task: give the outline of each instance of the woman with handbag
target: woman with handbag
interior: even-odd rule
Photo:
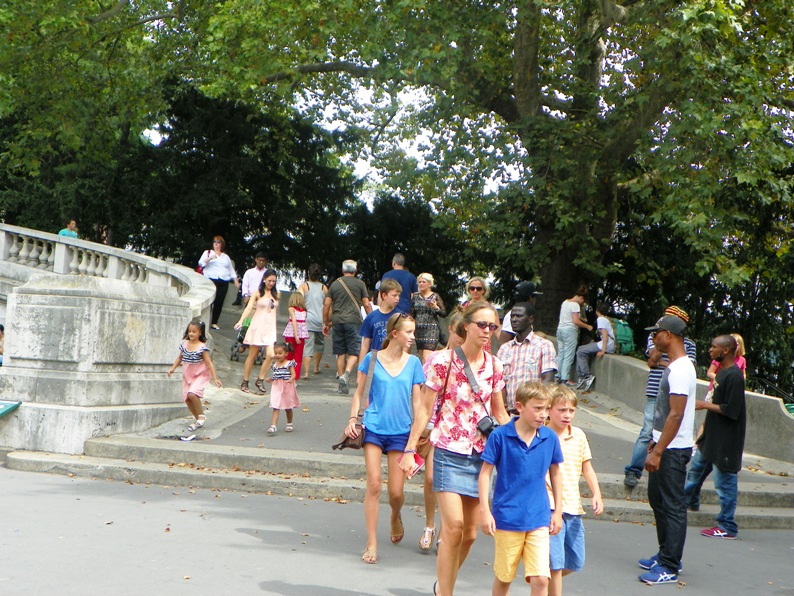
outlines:
[[[385,339],[380,351],[369,352],[359,365],[357,389],[352,399],[349,423],[344,433],[351,438],[357,437],[361,431],[356,425],[362,405],[365,410],[363,417],[364,436],[363,443],[367,485],[364,502],[367,542],[362,558],[365,563],[373,564],[377,562],[377,524],[381,484],[381,461],[383,453],[387,455],[388,475],[387,481],[389,502],[391,509],[391,543],[398,544],[405,534],[400,512],[404,501],[405,475],[400,471],[399,458],[403,455],[414,415],[420,404],[420,389],[426,379],[419,358],[408,353],[414,341],[415,322],[408,314],[396,313],[388,320]]]
[[[408,475],[415,467],[413,453],[432,413],[437,410],[436,422],[429,439],[435,447],[433,457],[433,487],[438,500],[441,518],[441,531],[437,562],[437,581],[433,593],[449,596],[453,594],[459,568],[465,560],[476,538],[480,520],[477,484],[486,437],[494,423],[504,424],[509,421],[503,399],[504,380],[501,362],[484,349],[492,333],[498,329],[498,317],[495,309],[485,301],[473,301],[463,312],[462,320],[455,333],[464,339],[461,347],[453,351],[447,350],[434,353],[425,365],[426,382],[422,390],[422,406],[415,416],[401,465],[402,470]]]
[[[211,328],[215,330],[219,329],[218,322],[228,290],[229,283],[233,282],[235,287],[239,288],[238,277],[230,258],[225,252],[225,240],[220,236],[214,236],[213,241],[213,248],[204,252],[197,263],[203,275],[213,282],[216,289],[216,293],[212,308],[211,321]]]
[[[411,296],[411,313],[416,321],[416,347],[420,360],[424,363],[433,351],[435,351],[439,343],[441,334],[441,325],[438,319],[447,316],[443,301],[439,295],[431,290],[435,281],[430,273],[422,273],[416,278],[419,290]]]

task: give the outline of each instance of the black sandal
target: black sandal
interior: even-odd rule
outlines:
[[[257,378],[255,382],[255,386],[257,390],[259,390],[263,395],[267,392],[266,388],[264,384],[264,379],[260,378]]]
[[[247,380],[243,380],[241,384],[240,389],[241,391],[246,393],[250,393],[249,385],[249,381]]]

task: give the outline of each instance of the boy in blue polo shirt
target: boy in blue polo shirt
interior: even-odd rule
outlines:
[[[508,595],[510,585],[516,574],[519,562],[523,560],[525,577],[533,596],[547,595],[550,576],[549,553],[549,536],[559,532],[562,524],[562,486],[559,465],[564,460],[558,437],[554,431],[544,426],[548,413],[550,398],[549,390],[539,380],[522,384],[516,391],[516,405],[519,415],[508,423],[495,429],[488,438],[482,457],[483,462],[478,484],[483,532],[495,538],[495,550],[493,595]],[[489,505],[489,490],[492,471],[495,467],[498,471],[493,496],[493,514]],[[554,511],[550,511],[546,485],[548,472],[554,500]]]

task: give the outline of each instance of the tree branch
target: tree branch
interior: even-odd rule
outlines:
[[[139,26],[153,21],[173,19],[180,20],[184,17],[185,9],[185,0],[180,0],[176,4],[176,10],[173,12],[163,13],[142,18],[137,21],[134,26]],[[89,23],[94,25],[114,18],[120,15],[126,7],[130,4],[129,0],[119,0],[115,5],[106,11],[96,16],[89,19]]]

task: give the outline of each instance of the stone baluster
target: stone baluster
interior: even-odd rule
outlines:
[[[34,267],[38,266],[39,261],[38,261],[40,253],[39,246],[39,240],[32,237],[31,242],[31,248],[30,252],[28,256],[28,266]]]
[[[75,247],[66,245],[72,257],[69,266],[69,273],[75,275],[79,274],[79,250]]]
[[[10,239],[10,243],[8,261],[12,262],[16,262],[18,260],[19,248],[19,236],[15,233],[11,232],[13,233],[9,233]]]
[[[106,255],[97,254],[97,265],[95,273],[96,277],[107,277],[107,261],[108,259]]]
[[[30,245],[31,239],[26,236],[20,236],[22,240],[22,248],[19,253],[17,262],[21,264],[27,264],[29,255],[31,250]]]
[[[131,268],[132,264],[125,260],[121,260],[123,268],[123,273],[120,279],[123,281],[129,281],[131,277]]]
[[[86,269],[86,274],[90,276],[94,276],[96,271],[96,262],[98,255],[92,252],[86,251],[86,258],[88,262],[88,265]]]
[[[81,251],[80,249],[81,257],[79,261],[78,271],[81,275],[85,275],[87,271],[88,267],[88,261],[90,257],[88,251],[82,249]]]
[[[51,244],[47,241],[45,239],[42,243],[42,247],[41,254],[39,255],[37,268],[46,270],[48,268],[49,260],[51,256]]]

